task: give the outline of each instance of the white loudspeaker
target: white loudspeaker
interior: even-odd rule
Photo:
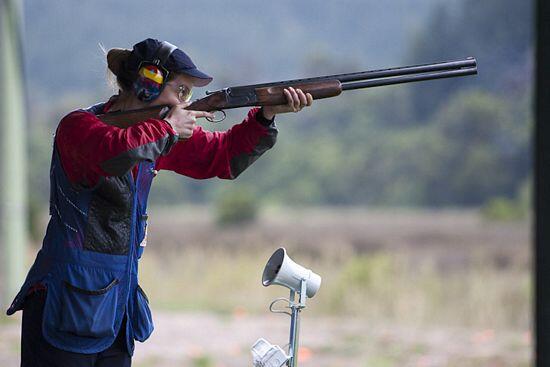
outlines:
[[[312,298],[317,292],[321,284],[321,277],[309,269],[307,269],[293,261],[287,254],[285,248],[278,248],[273,254],[268,261],[265,267],[262,278],[262,283],[264,286],[268,286],[272,284],[279,284],[299,293],[302,279],[306,280],[306,293],[307,297]]]

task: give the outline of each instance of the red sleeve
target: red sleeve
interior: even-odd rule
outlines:
[[[157,169],[163,169],[170,170],[189,177],[200,179],[215,177],[234,179],[260,156],[275,144],[277,132],[274,122],[266,126],[259,123],[256,115],[259,109],[255,108],[250,110],[243,122],[224,132],[215,132],[207,131],[198,126],[194,129],[193,134],[189,140],[178,142],[168,154],[157,159]]]
[[[155,161],[161,154],[167,154],[170,149],[177,141],[177,134],[168,123],[162,120],[149,119],[124,129],[105,124],[93,114],[85,111],[75,111],[63,118],[58,127],[55,139],[56,146],[64,169],[70,181],[87,185],[94,185],[98,180],[100,176],[120,176],[125,174],[138,162],[142,160]]]

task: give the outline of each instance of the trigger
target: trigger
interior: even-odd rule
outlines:
[[[164,107],[163,107],[159,113],[159,118],[164,119],[170,110],[170,107],[166,106]]]

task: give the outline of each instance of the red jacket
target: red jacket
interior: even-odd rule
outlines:
[[[258,108],[251,109],[243,122],[224,132],[210,132],[197,125],[188,140],[178,142],[176,133],[166,121],[158,119],[149,119],[124,129],[105,124],[97,118],[96,114],[107,112],[111,103],[96,106],[88,111],[80,110],[72,112],[61,120],[55,138],[63,168],[71,182],[79,185],[94,186],[102,176],[120,176],[133,169],[140,160],[156,161],[156,170],[164,169],[173,171],[183,175],[199,179],[218,177],[226,179],[234,179],[263,153],[274,145],[278,131],[273,122],[265,119],[259,112]]]

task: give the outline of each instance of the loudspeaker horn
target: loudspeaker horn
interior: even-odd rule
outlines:
[[[272,255],[265,266],[262,278],[262,283],[264,286],[268,286],[272,284],[276,284],[284,286],[294,291],[299,293],[302,279],[306,280],[306,293],[307,297],[312,298],[317,292],[321,284],[321,277],[317,274],[293,261],[287,254],[285,248],[279,248]]]

